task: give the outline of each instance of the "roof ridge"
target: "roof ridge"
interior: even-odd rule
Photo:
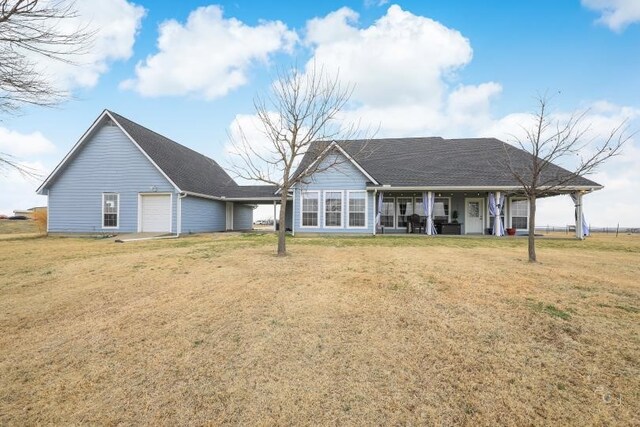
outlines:
[[[426,140],[424,139],[444,140],[448,140],[440,136],[413,136],[411,137],[392,137],[370,138],[346,139],[324,140],[318,140],[312,141],[318,143],[326,143],[328,144],[334,141],[337,142],[345,142],[368,141],[372,141],[395,140],[412,140],[419,139]]]

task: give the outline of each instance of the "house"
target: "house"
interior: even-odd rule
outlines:
[[[508,228],[523,233],[528,231],[529,203],[522,191],[522,187],[509,170],[508,161],[515,170],[527,171],[531,161],[530,153],[493,138],[453,139],[431,138],[399,138],[318,142],[312,145],[303,158],[297,172],[298,177],[305,171],[309,176],[298,180],[293,187],[293,231],[308,233],[355,233],[359,234],[402,233],[413,231],[409,221],[414,214],[419,216],[425,234],[504,234],[502,228]],[[576,233],[580,238],[588,233],[582,210],[582,195],[603,187],[599,184],[552,164],[545,170],[542,182],[564,182],[547,195],[571,194],[574,199],[576,210]],[[501,221],[494,221],[497,214]]]
[[[363,234],[422,232],[426,234],[503,234],[504,228],[526,233],[528,226],[529,206],[519,183],[506,165],[525,171],[532,159],[529,153],[493,138],[453,139],[430,137],[314,142],[301,160],[287,204],[287,229],[295,233],[340,233]],[[182,234],[186,233],[252,229],[253,209],[257,204],[273,204],[274,212],[281,198],[275,186],[238,185],[215,161],[115,113],[106,109],[85,133],[39,188],[37,192],[48,196],[48,231],[52,233],[145,232]],[[581,238],[588,232],[582,211],[582,196],[603,186],[554,165],[549,165],[543,178],[544,182],[563,181],[563,186],[555,186],[548,195],[571,194],[576,208],[576,235]]]
[[[52,233],[121,233],[144,232],[180,234],[185,233],[252,229],[253,209],[257,203],[270,203],[279,199],[273,186],[240,186],[213,160],[111,111],[105,110],[85,133],[37,190],[38,194],[48,195],[48,231]]]

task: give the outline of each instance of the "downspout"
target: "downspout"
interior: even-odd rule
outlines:
[[[178,237],[181,235],[182,223],[182,213],[181,204],[182,206],[181,200],[187,196],[188,195],[184,193],[180,193],[178,194],[177,207],[177,232],[176,236]]]

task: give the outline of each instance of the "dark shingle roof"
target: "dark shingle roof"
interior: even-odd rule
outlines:
[[[252,199],[273,198],[277,187],[266,185],[257,185],[239,186],[214,160],[169,139],[114,112],[108,111],[112,116],[171,180],[183,191],[219,197]]]
[[[258,199],[267,198],[278,198],[275,194],[278,188],[274,185],[239,185],[234,187],[230,187],[226,189],[225,196],[228,198]]]
[[[359,165],[381,185],[402,186],[468,186],[472,187],[485,186],[520,186],[506,165],[509,158],[514,168],[521,171],[527,171],[531,161],[531,154],[494,138],[446,139],[438,137],[425,137],[421,138],[388,138],[384,139],[336,141]],[[328,142],[317,142],[312,145],[301,161],[298,172],[307,168],[328,145]],[[572,172],[552,164],[545,170],[543,181],[564,178]],[[601,185],[582,177],[574,176],[564,185],[597,186]]]
[[[191,192],[214,196],[224,196],[227,189],[237,187],[236,183],[219,164],[212,159],[173,141],[116,113],[109,111],[111,115],[171,180],[183,191]]]

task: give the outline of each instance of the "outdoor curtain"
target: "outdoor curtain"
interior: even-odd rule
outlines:
[[[383,208],[383,193],[379,191],[378,196],[378,205],[376,221],[377,227],[381,227],[381,216]]]
[[[504,206],[505,196],[501,195],[500,199],[496,204],[496,201],[494,193],[489,193],[489,209],[490,215],[494,217],[493,234],[497,236],[504,236],[504,227],[502,222],[501,215],[504,210]]]
[[[423,200],[424,214],[426,218],[426,223],[425,232],[428,234],[433,235],[437,234],[433,220],[433,209],[435,201],[435,194],[432,193],[430,198],[428,192],[423,192]]]
[[[582,219],[581,217],[583,236],[589,236],[590,233],[589,228],[584,215],[584,210],[582,210]],[[575,212],[574,216],[577,221],[578,209],[579,205],[578,204],[578,197],[576,193],[571,193],[570,195],[575,207]]]

